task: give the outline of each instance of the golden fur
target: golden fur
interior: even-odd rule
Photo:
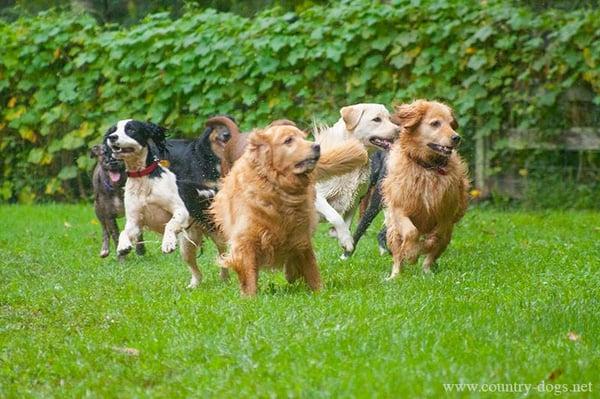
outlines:
[[[338,151],[330,153],[326,152],[319,158],[320,149],[318,145],[305,139],[306,133],[290,125],[273,125],[264,130],[256,131],[248,135],[248,145],[244,154],[233,166],[229,174],[223,179],[222,188],[216,195],[211,211],[221,232],[228,241],[230,251],[220,259],[223,266],[231,268],[238,274],[242,293],[251,296],[256,294],[259,268],[263,266],[274,267],[283,266],[287,281],[292,282],[301,277],[307,282],[311,289],[317,290],[322,286],[312,243],[312,237],[317,221],[315,206],[315,179],[317,174],[328,175],[343,173],[350,167],[354,168],[366,162],[366,154],[364,150],[353,161],[347,158],[348,151],[352,154],[352,145],[342,154]]]
[[[428,272],[432,265],[445,249],[450,241],[454,224],[460,220],[466,211],[468,200],[467,192],[469,184],[467,167],[455,150],[460,139],[455,130],[458,126],[450,108],[446,104],[421,100],[412,103],[396,107],[394,117],[403,129],[399,139],[392,147],[388,161],[388,174],[382,184],[384,202],[387,208],[386,217],[388,245],[393,255],[393,267],[390,278],[396,277],[400,271],[404,262],[414,263],[421,254],[427,255],[423,265],[424,271]]]

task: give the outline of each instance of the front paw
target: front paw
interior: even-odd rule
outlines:
[[[354,250],[354,245],[353,238],[348,234],[340,234],[338,235],[339,239],[338,240],[341,246],[344,250],[344,251],[348,253],[352,253]]]
[[[145,255],[146,251],[145,246],[144,244],[139,243],[137,244],[136,245],[136,249],[135,247],[136,254],[140,256]]]
[[[103,258],[107,257],[109,254],[109,250],[107,249],[102,249],[100,253],[100,257]]]
[[[124,258],[132,249],[132,248],[131,244],[130,246],[122,248],[118,248],[117,250],[117,254],[120,259]]]
[[[395,272],[392,272],[386,279],[385,277],[385,281],[392,281],[396,279],[398,277],[399,273]]]
[[[125,231],[122,231],[119,237],[117,248],[117,253],[119,256],[123,256],[127,254],[131,251],[132,247],[132,245],[131,241]]]
[[[166,236],[163,240],[161,248],[162,252],[166,254],[175,251],[176,247],[176,243],[177,241],[175,236],[169,237],[171,236]]]

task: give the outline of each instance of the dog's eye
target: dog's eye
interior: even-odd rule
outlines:
[[[374,118],[372,120],[373,122],[377,122],[377,123],[381,122],[381,118],[379,117]]]
[[[285,145],[288,145],[292,143],[293,141],[293,137],[288,137],[284,142]]]
[[[439,128],[441,126],[441,122],[439,120],[435,120],[431,122],[430,125],[435,128]]]

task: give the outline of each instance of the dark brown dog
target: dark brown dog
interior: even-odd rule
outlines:
[[[228,130],[231,138],[220,148],[213,148],[213,152],[221,159],[221,177],[225,177],[229,172],[234,164],[243,154],[247,146],[249,133],[242,133],[234,120],[229,115],[220,115],[209,118],[206,123],[206,126],[215,129]],[[272,122],[269,126],[291,126],[296,127],[295,122],[285,119],[279,119]]]
[[[116,219],[124,216],[124,204],[123,200],[124,194],[123,188],[127,179],[123,162],[116,159],[112,156],[112,150],[104,144],[93,146],[90,156],[97,159],[98,162],[93,172],[92,182],[94,194],[94,204],[96,215],[102,227],[103,241],[100,253],[100,257],[105,257],[109,255],[110,251],[110,240],[111,236],[116,246],[118,244],[119,230]],[[141,233],[136,245],[136,253],[139,255],[146,253]]]

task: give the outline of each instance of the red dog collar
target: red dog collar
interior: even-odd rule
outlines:
[[[159,166],[159,162],[157,159],[145,168],[139,171],[127,171],[127,176],[130,177],[137,178],[149,175],[150,174]]]

